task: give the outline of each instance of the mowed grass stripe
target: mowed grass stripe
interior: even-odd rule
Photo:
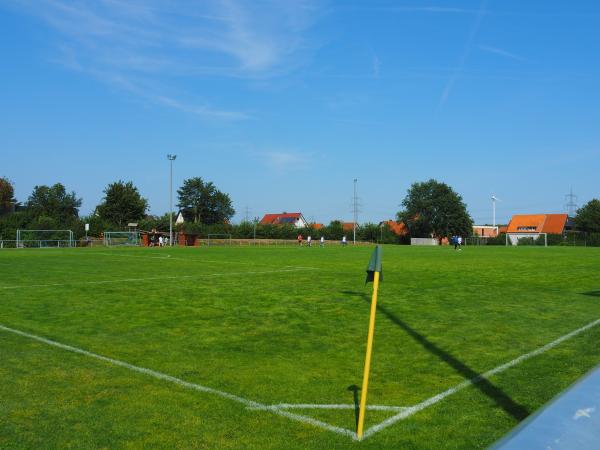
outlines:
[[[0,289],[8,290],[13,289],[38,288],[45,287],[66,287],[76,285],[97,285],[119,283],[169,281],[188,279],[199,279],[219,277],[255,275],[274,275],[284,273],[295,272],[309,270],[316,270],[309,268],[285,268],[279,269],[260,271],[228,272],[224,273],[214,273],[190,275],[181,275],[169,276],[155,275],[151,277],[143,278],[128,278],[111,280],[70,281],[62,283],[38,284],[28,284],[13,286],[0,286]]]
[[[246,407],[259,411],[268,411],[287,418],[333,432],[355,438],[355,433],[349,430],[339,427],[334,426],[310,417],[288,412],[276,407],[269,406],[236,395],[199,384],[190,382],[150,369],[133,365],[123,361],[108,357],[85,350],[48,339],[8,327],[4,326],[0,324],[0,330],[11,333],[46,344],[47,345],[102,361],[109,364],[127,369],[136,372],[164,381],[169,382],[181,387],[218,396],[235,402],[240,403]]]
[[[141,255],[109,252],[97,252],[89,255],[100,255],[112,257],[142,258],[152,260],[171,261],[175,262],[180,261],[184,261],[188,263],[215,264],[251,265],[261,267],[274,267],[270,265],[253,262],[234,261],[207,259],[204,257],[173,257],[168,254],[163,256],[159,255]],[[318,268],[312,267],[303,267],[299,266],[289,265],[287,266],[281,266],[281,268],[292,268],[316,270]],[[169,251],[164,249],[161,251]]]
[[[11,333],[68,351],[92,358],[139,373],[178,385],[182,387],[214,395],[240,403],[252,410],[269,411],[284,417],[356,439],[356,432],[332,425],[310,417],[288,412],[284,409],[353,409],[355,405],[285,404],[267,405],[229,393],[198,384],[189,382],[154,370],[141,367],[38,336],[8,327],[0,325],[0,330]],[[526,360],[542,354],[571,338],[600,324],[600,318],[582,327],[558,338],[546,345],[494,368],[477,377],[463,382],[449,389],[416,405],[408,407],[372,406],[366,409],[373,410],[401,410],[400,412],[365,431],[363,439],[368,438],[401,420],[405,419],[468,387],[477,384]]]

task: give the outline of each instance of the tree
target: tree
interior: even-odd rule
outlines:
[[[430,179],[429,181],[413,183],[402,203],[404,209],[398,213],[398,220],[405,223],[411,237],[420,237],[433,236],[439,239],[453,235],[469,236],[472,232],[472,220],[468,214],[463,199],[446,184]]]
[[[345,233],[343,226],[343,223],[339,220],[332,220],[330,224],[324,227],[321,232],[327,239],[332,240],[340,240]]]
[[[144,217],[149,204],[146,199],[142,198],[138,190],[131,181],[125,182],[120,180],[110,184],[103,191],[105,195],[102,203],[96,207],[96,212],[101,219],[122,228],[129,222],[138,221]]]
[[[196,177],[184,180],[182,187],[177,191],[178,195],[178,207],[181,209],[185,219],[197,223],[212,224],[223,223],[230,220],[235,213],[229,195],[219,191],[211,181],[206,183],[199,177]]]
[[[13,211],[16,204],[16,200],[14,197],[14,188],[11,182],[6,178],[0,176],[0,215],[4,215]]]
[[[57,183],[52,186],[35,186],[25,205],[28,213],[33,219],[38,219],[42,217],[52,218],[57,224],[68,224],[78,217],[78,213],[82,200],[76,196],[75,192],[67,193],[65,188],[61,183]]]
[[[578,210],[575,219],[576,228],[581,231],[596,232],[600,232],[600,199],[591,199],[588,203]]]

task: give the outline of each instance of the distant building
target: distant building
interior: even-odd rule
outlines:
[[[473,234],[480,237],[485,237],[485,238],[498,236],[499,232],[499,227],[497,226],[481,225],[473,225],[472,230],[473,230]]]
[[[403,222],[397,222],[393,220],[386,220],[388,221],[383,221],[379,223],[379,226],[388,225],[388,226],[393,233],[399,236],[404,236],[408,234],[408,230],[406,226]]]
[[[532,215],[514,215],[508,225],[506,233],[508,238],[513,245],[517,245],[519,239],[526,238],[538,239],[543,234],[562,234],[566,231],[572,229],[572,221],[567,214],[536,214]]]
[[[514,215],[508,225],[506,232],[511,234],[514,233],[530,233],[534,234],[538,233],[557,234],[562,234],[566,231],[571,230],[573,225],[571,220],[567,214],[535,214],[531,215]]]
[[[354,230],[354,222],[342,222],[342,227],[344,231],[350,231]],[[357,228],[359,228],[359,224],[357,222],[356,227]]]
[[[290,213],[285,212],[277,214],[265,214],[263,218],[261,219],[260,224],[264,224],[279,225],[289,224],[293,225],[297,228],[303,228],[309,225],[308,223],[300,212],[294,213]]]

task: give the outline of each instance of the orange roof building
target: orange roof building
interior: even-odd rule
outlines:
[[[397,222],[393,220],[389,220],[381,222],[380,221],[380,226],[384,224],[388,225],[388,226],[393,233],[399,236],[403,236],[407,235],[408,231],[407,227],[406,226],[403,222]]]
[[[289,224],[293,225],[297,228],[301,228],[306,227],[308,224],[301,212],[294,213],[290,213],[284,212],[285,213],[273,214],[265,214],[263,218],[261,219],[260,224],[269,224],[278,225]]]
[[[343,230],[346,231],[352,231],[354,228],[354,222],[343,222],[342,225]],[[358,223],[357,222],[356,226],[359,227]]]
[[[506,231],[508,233],[538,233],[561,234],[567,229],[569,229],[568,214],[534,214],[532,215],[514,215],[509,224]]]

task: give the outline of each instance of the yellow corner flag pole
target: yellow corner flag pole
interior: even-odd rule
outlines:
[[[357,434],[358,439],[361,440],[363,436],[364,422],[366,407],[368,384],[373,343],[378,291],[381,268],[381,251],[379,246],[377,246],[369,264],[367,281],[372,279],[373,283],[373,289],[370,312],[370,316],[367,343],[365,362],[363,377]]]

